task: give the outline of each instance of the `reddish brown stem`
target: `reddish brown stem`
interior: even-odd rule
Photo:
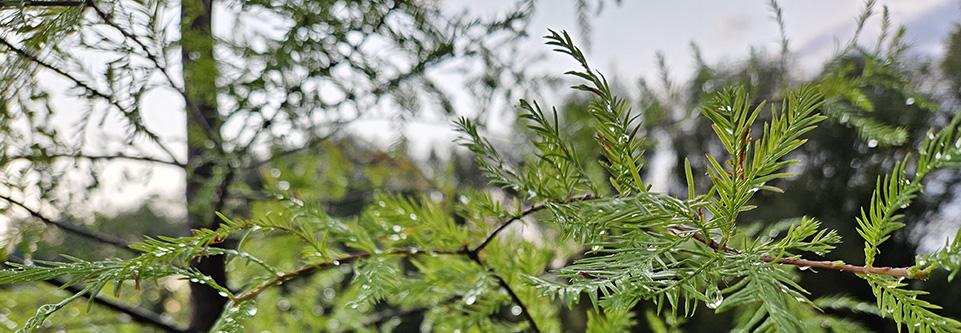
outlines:
[[[238,303],[254,298],[268,288],[307,273],[326,267],[339,265],[342,263],[348,263],[360,259],[370,257],[375,254],[369,253],[357,253],[349,255],[330,261],[304,266],[293,271],[280,274],[267,281],[264,282],[249,291],[237,296],[231,297],[231,301]],[[398,249],[389,252],[385,252],[386,255],[406,255],[410,256],[420,254],[433,254],[456,255],[466,254],[466,250],[448,251],[420,251],[412,249]]]
[[[529,207],[516,216],[508,219],[504,221],[476,247],[471,252],[477,253],[485,248],[493,239],[497,234],[514,222],[519,220],[533,213],[546,208],[546,205],[542,204],[538,204]],[[594,195],[588,194],[583,196],[571,197],[566,202],[571,202],[598,199]]]
[[[921,270],[917,271],[913,271],[908,267],[883,267],[859,266],[847,264],[842,261],[815,261],[799,258],[785,257],[779,258],[768,255],[764,255],[760,259],[765,262],[776,262],[779,264],[792,265],[802,267],[843,271],[850,272],[857,274],[871,274],[886,275],[914,279],[924,279],[928,277],[928,272]],[[713,240],[699,233],[694,233],[692,237],[710,247],[716,251],[722,251],[732,253],[741,254],[739,250],[725,246],[722,248],[720,244]],[[695,230],[683,227],[678,227],[677,230],[688,231],[693,231]]]

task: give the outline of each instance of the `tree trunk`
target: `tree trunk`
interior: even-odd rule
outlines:
[[[220,186],[218,178],[222,178],[222,168],[218,166],[222,159],[218,149],[222,147],[219,133],[221,124],[216,102],[216,86],[217,68],[213,53],[213,39],[211,27],[212,15],[212,0],[184,0],[181,9],[182,58],[184,81],[184,89],[186,93],[188,161],[186,177],[186,199],[188,211],[188,225],[190,229],[211,228],[217,225],[215,211],[218,207],[221,193],[217,193]],[[188,330],[192,332],[207,331],[215,324],[227,300],[214,289],[204,284],[190,283],[190,321]],[[219,284],[226,287],[226,275],[223,256],[215,256],[192,262],[191,267],[212,278]]]

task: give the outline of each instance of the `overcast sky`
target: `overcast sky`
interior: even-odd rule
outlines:
[[[698,45],[705,61],[711,64],[744,60],[752,47],[773,55],[780,51],[780,35],[768,1],[762,0],[740,1],[706,1],[678,0],[674,1],[624,0],[618,6],[614,0],[606,0],[600,14],[592,17],[591,48],[585,50],[591,64],[611,79],[631,88],[640,77],[656,83],[656,53],[664,53],[673,82],[681,83],[687,80],[694,66],[691,42]],[[864,1],[809,0],[805,1],[779,1],[794,63],[813,76],[839,47],[847,42],[855,31],[857,17],[864,9]],[[904,25],[907,30],[906,39],[911,46],[910,52],[933,55],[941,54],[943,41],[961,14],[961,2],[943,0],[881,1],[875,5],[875,14],[867,23],[861,39],[863,43],[872,45],[878,35],[883,7],[888,7],[894,27]],[[576,19],[575,0],[542,0],[537,2],[534,19],[529,28],[530,35],[522,49],[533,54],[548,54],[547,60],[528,70],[541,71],[556,75],[578,67],[569,56],[552,52],[542,37],[550,29],[567,31],[574,36],[580,46],[584,44]],[[444,119],[410,124],[407,132],[411,138],[415,155],[426,156],[430,146],[438,142],[449,142],[456,137]],[[465,11],[490,18],[511,9],[516,1],[506,0],[479,1],[473,0],[440,1],[450,12],[457,13]],[[395,136],[389,133],[394,126],[386,121],[366,121],[354,125],[363,136],[385,143]],[[523,96],[550,105],[551,96]],[[498,127],[507,127],[514,119],[502,119]]]
[[[656,51],[664,53],[672,70],[680,75],[689,73],[693,65],[689,43],[696,43],[709,63],[724,60],[738,60],[744,57],[751,46],[773,53],[779,50],[780,37],[768,1],[704,1],[682,0],[673,1],[625,0],[618,6],[615,1],[606,0],[600,15],[593,17],[592,47],[587,54],[599,69],[627,78],[653,77]],[[780,1],[791,51],[800,57],[800,65],[810,69],[820,64],[834,52],[838,42],[845,43],[854,32],[855,18],[865,6],[862,1],[809,0],[805,1]],[[863,41],[870,42],[877,36],[882,6],[888,6],[895,26],[904,25],[913,51],[937,54],[941,49],[942,41],[961,13],[961,2],[945,0],[915,0],[883,1],[877,3],[875,16],[867,25]],[[545,34],[547,29],[566,30],[580,39],[574,8],[575,0],[539,1],[531,31],[533,37]],[[480,1],[458,0],[448,2],[449,8],[464,8],[488,14],[507,9],[513,1]],[[543,42],[538,38],[531,38],[532,48]],[[563,61],[565,56],[553,56],[554,61]]]

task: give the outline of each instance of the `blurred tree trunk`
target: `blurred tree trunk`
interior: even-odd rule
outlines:
[[[220,137],[221,120],[217,110],[216,93],[217,68],[213,53],[212,16],[212,0],[186,0],[181,3],[182,63],[186,96],[188,160],[186,176],[186,199],[188,211],[188,224],[189,229],[213,228],[217,225],[215,211],[220,205],[220,184],[226,182],[222,175],[224,170],[217,165],[223,161],[222,156],[217,149],[222,149]],[[227,300],[214,289],[205,284],[190,283],[190,321],[188,330],[192,332],[207,331],[214,325]],[[227,286],[223,256],[215,256],[192,262],[191,267],[212,278],[220,285]]]

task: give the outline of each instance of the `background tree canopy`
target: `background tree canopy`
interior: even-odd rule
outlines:
[[[795,68],[779,4],[768,4],[783,41],[774,54],[754,50],[741,61],[709,65],[694,45],[695,74],[678,85],[660,56],[660,82],[629,84],[606,79],[566,32],[547,31],[547,46],[573,59],[576,66],[545,76],[525,70],[537,61],[519,51],[529,23],[539,2],[523,1],[495,18],[448,13],[438,3],[417,1],[181,1],[2,1],[0,11],[0,206],[8,224],[3,241],[7,269],[0,272],[0,325],[24,330],[211,331],[662,331],[961,331],[958,282],[952,282],[961,262],[961,242],[955,234],[961,146],[958,109],[961,87],[961,27],[955,29],[940,60],[913,55],[885,8],[869,1],[857,18],[857,31],[814,77]],[[348,129],[359,120],[390,118],[399,128],[418,117],[454,123],[464,150],[414,159],[404,136],[384,151]],[[92,209],[156,178],[167,171],[185,179],[182,197],[142,203],[132,210],[109,215]],[[575,84],[564,106],[556,109],[534,101],[568,83]],[[590,17],[604,2],[573,1],[581,31],[590,31]],[[185,138],[169,139],[155,133],[162,117],[186,128]],[[859,35],[871,16],[881,17],[880,37],[867,41]],[[500,116],[518,118],[509,134],[484,125]],[[440,77],[455,73],[461,88]]]

